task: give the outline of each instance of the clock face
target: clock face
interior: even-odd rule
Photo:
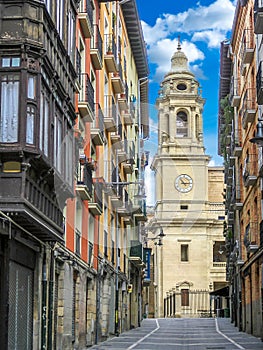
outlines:
[[[191,177],[189,175],[185,174],[180,174],[175,180],[175,187],[179,192],[186,193],[190,191],[193,187],[193,181]]]

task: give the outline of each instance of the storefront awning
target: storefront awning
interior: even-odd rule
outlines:
[[[224,286],[226,287],[223,287],[214,291],[210,292],[210,295],[218,296],[222,296],[226,297],[229,296],[229,286]]]

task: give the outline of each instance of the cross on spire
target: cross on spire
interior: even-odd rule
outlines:
[[[179,34],[178,37],[178,45],[177,50],[180,51],[181,49],[180,36]]]

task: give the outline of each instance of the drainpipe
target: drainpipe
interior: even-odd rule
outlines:
[[[48,300],[48,344],[47,349],[52,349],[52,341],[53,331],[52,327],[53,323],[53,316],[54,308],[53,310],[54,304],[53,306],[54,292],[54,266],[55,268],[54,259],[54,251],[55,250],[51,249],[50,262],[50,272],[49,281]]]
[[[43,255],[42,272],[42,302],[41,321],[41,350],[46,350],[47,348],[46,343],[47,325],[46,326],[47,319],[47,309],[46,305],[47,303],[47,273],[46,256],[46,252],[45,250]]]

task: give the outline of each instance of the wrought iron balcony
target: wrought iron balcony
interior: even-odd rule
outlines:
[[[254,30],[255,34],[263,34],[263,11],[262,2],[258,0],[255,0],[254,5]]]
[[[76,192],[80,197],[83,200],[89,200],[91,199],[92,191],[92,173],[93,167],[90,161],[89,163],[84,155],[81,155],[77,170],[77,175]]]
[[[245,233],[244,236],[244,244],[246,248],[248,253],[254,253],[259,248],[259,244],[260,233],[259,224],[257,220],[253,221],[251,221],[246,227]]]
[[[117,49],[116,44],[114,39],[113,34],[105,34],[104,37],[105,42],[104,47],[104,61],[107,68],[108,72],[113,73],[117,73],[118,69],[117,62]]]
[[[144,198],[135,197],[134,200],[133,211],[134,217],[136,220],[137,221],[147,221],[146,206],[146,202]]]
[[[102,55],[103,57],[102,48],[102,38],[100,32],[99,27],[96,23],[93,27],[93,35],[91,39],[91,43],[90,52],[92,62],[95,69],[100,70],[101,70],[103,66]]]
[[[87,73],[81,73],[80,76],[80,80],[81,90],[78,96],[78,109],[81,116],[84,120],[84,121],[91,122],[94,120],[94,89],[90,81],[89,77]]]
[[[118,98],[118,103],[120,111],[123,112],[128,110],[128,103],[127,96],[124,92],[123,94],[120,94]]]
[[[96,104],[97,106],[95,114],[95,119],[91,127],[90,133],[91,137],[91,139],[94,145],[103,145],[104,141],[104,117],[101,108],[99,104]]]
[[[91,38],[92,34],[93,20],[93,10],[92,1],[90,0],[86,0],[86,6],[84,6],[84,4],[85,0],[81,0],[79,6],[79,8],[78,17],[83,34],[85,37],[86,38]]]
[[[117,213],[122,217],[131,217],[132,215],[132,204],[127,191],[126,189],[123,189],[123,205],[119,208],[117,209]]]
[[[113,89],[115,93],[120,93],[120,94],[124,93],[124,87],[122,75],[122,68],[120,63],[119,66],[119,67],[117,72],[112,74],[111,81]]]
[[[131,240],[130,255],[129,260],[135,265],[143,268],[145,265],[143,261],[143,250],[142,243],[139,241],[135,240]]]
[[[259,63],[258,70],[256,78],[257,92],[257,102],[260,106],[261,105],[263,104],[263,84],[262,69],[262,65],[263,61],[260,61]]]
[[[253,186],[256,183],[257,179],[258,170],[257,167],[257,158],[255,154],[251,154],[249,155],[248,155],[245,161],[243,168],[243,179],[245,187]]]
[[[101,215],[103,211],[103,207],[102,192],[102,183],[98,180],[100,179],[93,179],[93,189],[91,198],[89,201],[88,207],[90,212],[94,215]]]
[[[123,131],[121,122],[120,121],[118,117],[118,122],[117,131],[113,133],[112,132],[110,136],[112,145],[113,146],[116,148],[114,149],[121,149],[122,147],[122,131]]]
[[[104,98],[104,108],[103,112],[104,116],[104,125],[106,130],[110,132],[113,132],[117,130],[117,111],[115,102],[113,96],[109,95],[105,95]]]
[[[250,87],[250,88],[247,89],[244,95],[243,101],[242,112],[242,126],[245,130],[248,124],[254,122],[255,116],[256,115],[255,88]]]
[[[252,62],[254,55],[255,48],[254,33],[252,29],[245,29],[243,33],[242,43],[241,48],[241,52],[242,64],[249,64]]]
[[[230,91],[230,95],[229,99],[232,107],[238,107],[240,103],[240,83],[238,78],[231,77]]]

